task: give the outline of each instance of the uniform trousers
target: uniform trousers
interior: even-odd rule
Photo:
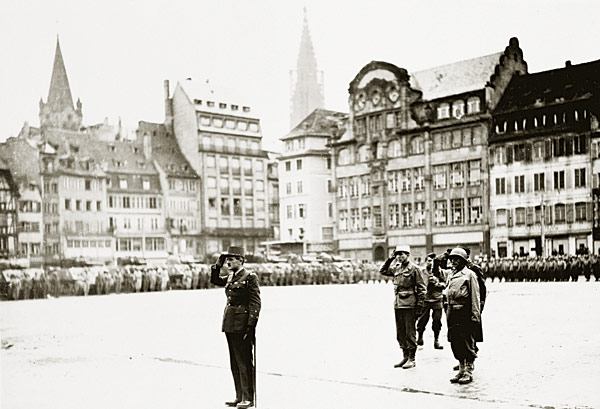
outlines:
[[[451,345],[454,357],[459,361],[464,361],[473,362],[477,356],[477,348],[475,342],[475,331],[477,323],[470,321],[470,308],[463,306],[449,305],[447,313],[448,339]]]
[[[416,341],[416,317],[414,308],[395,308],[395,316],[397,340],[402,349],[416,350],[417,346]]]
[[[225,333],[227,339],[229,351],[231,371],[233,376],[236,393],[236,400],[240,401],[245,400],[253,401],[254,393],[254,362],[252,349],[254,340],[250,335],[244,340],[244,334],[240,333]]]
[[[420,334],[424,332],[430,317],[430,311],[432,316],[432,328],[435,334],[439,334],[442,327],[441,318],[442,320],[442,300],[434,302],[425,302],[424,305],[423,311],[417,322],[417,329]]]

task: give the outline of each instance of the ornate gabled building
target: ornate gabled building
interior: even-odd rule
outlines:
[[[259,119],[252,111],[249,105],[241,103],[240,96],[234,94],[228,95],[225,91],[215,92],[210,84],[186,80],[178,83],[171,98],[166,83],[165,88],[167,111],[167,124],[172,119],[174,135],[184,156],[197,174],[202,175],[201,206],[202,218],[200,227],[203,233],[203,254],[212,255],[232,245],[244,246],[248,254],[261,254],[264,248],[262,244],[273,237],[268,210],[268,153],[261,148],[262,136]]]
[[[318,71],[314,49],[309,30],[305,7],[303,26],[296,70],[291,72],[291,76],[290,80],[292,89],[290,123],[290,130],[295,127],[311,113],[315,109],[324,107],[323,82],[323,73]]]
[[[66,70],[63,59],[59,41],[57,36],[56,48],[52,73],[47,101],[45,103],[40,99],[39,105],[40,109],[39,116],[41,129],[63,129],[77,131],[80,129],[82,121],[82,102],[78,99],[75,108],[74,106],[68,79]]]
[[[527,67],[517,39],[513,38],[503,52],[412,73],[387,62],[371,62],[362,69],[349,85],[349,131],[333,143],[337,189],[337,240],[340,254],[360,260],[384,260],[395,245],[410,244],[414,258],[422,260],[429,251],[441,252],[457,244],[469,245],[474,255],[487,254],[489,247],[489,230],[487,225],[488,193],[487,152],[488,130],[492,111],[515,72],[526,73]]]
[[[330,252],[334,250],[334,224],[335,184],[332,178],[332,160],[329,147],[333,135],[343,130],[348,114],[322,109],[316,109],[288,134],[280,139],[284,142],[284,151],[279,159],[280,163],[280,205],[281,249],[303,254],[308,253]]]
[[[600,233],[598,197],[598,177],[600,173],[598,119],[600,112],[600,60],[576,65],[567,62],[565,67],[533,74],[514,76],[494,111],[490,139],[490,217],[492,254],[499,257],[562,254],[574,254],[599,249]]]

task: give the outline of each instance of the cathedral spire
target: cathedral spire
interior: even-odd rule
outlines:
[[[58,36],[57,36],[55,56],[47,103],[55,109],[63,109],[68,107],[73,108],[73,102],[68,79],[63,59]]]
[[[80,129],[82,120],[82,105],[79,99],[75,108],[73,104],[73,100],[63,59],[58,36],[57,34],[56,48],[53,67],[48,96],[46,103],[40,100],[40,126],[43,128],[51,128],[75,130],[76,131]]]
[[[324,107],[322,72],[318,71],[314,49],[309,29],[306,6],[304,12],[303,27],[296,69],[292,81],[295,79],[295,85],[292,90],[290,128],[293,128],[304,119],[315,109]]]

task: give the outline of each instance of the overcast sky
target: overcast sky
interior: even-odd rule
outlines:
[[[193,1],[125,0],[1,0],[0,13],[0,141],[17,134],[25,121],[38,127],[38,100],[47,98],[56,40],[58,33],[74,100],[81,98],[85,124],[99,123],[106,117],[115,125],[120,117],[132,130],[139,120],[162,122],[164,117],[163,80],[170,79],[174,90],[175,81],[189,77],[236,89],[260,116],[266,149],[277,148],[275,141],[289,131],[290,70],[295,67],[302,29],[303,7],[307,7],[309,25],[319,68],[325,73],[325,108],[347,112],[347,85],[364,65],[373,60],[388,61],[411,72],[502,51],[513,36],[518,37],[531,73],[561,67],[570,59],[574,64],[600,59],[598,19],[600,4],[597,0],[520,0],[510,1],[464,0],[442,1],[410,0],[334,0],[197,0]]]

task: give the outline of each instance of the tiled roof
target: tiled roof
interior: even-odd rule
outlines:
[[[303,120],[288,134],[280,139],[284,140],[300,136],[328,136],[332,135],[332,127],[336,129],[341,129],[347,119],[348,114],[340,112],[322,109],[316,109]]]
[[[467,92],[482,89],[489,80],[499,62],[503,52],[475,58],[411,73],[410,78],[410,84],[412,88],[422,91],[424,100],[432,100],[443,97]]]
[[[197,178],[198,176],[194,171],[192,167],[182,153],[176,139],[172,133],[168,132],[164,124],[140,121],[138,125],[138,138],[141,139],[146,134],[151,137],[152,147],[152,157],[165,172],[168,176],[183,177],[188,177]]]
[[[39,186],[40,182],[40,175],[37,149],[29,144],[26,140],[12,137],[0,145],[0,158],[7,164],[11,171],[16,182],[19,183],[33,183]]]
[[[513,77],[498,104],[495,114],[519,111],[555,104],[600,97],[600,60],[537,73],[518,76]]]

